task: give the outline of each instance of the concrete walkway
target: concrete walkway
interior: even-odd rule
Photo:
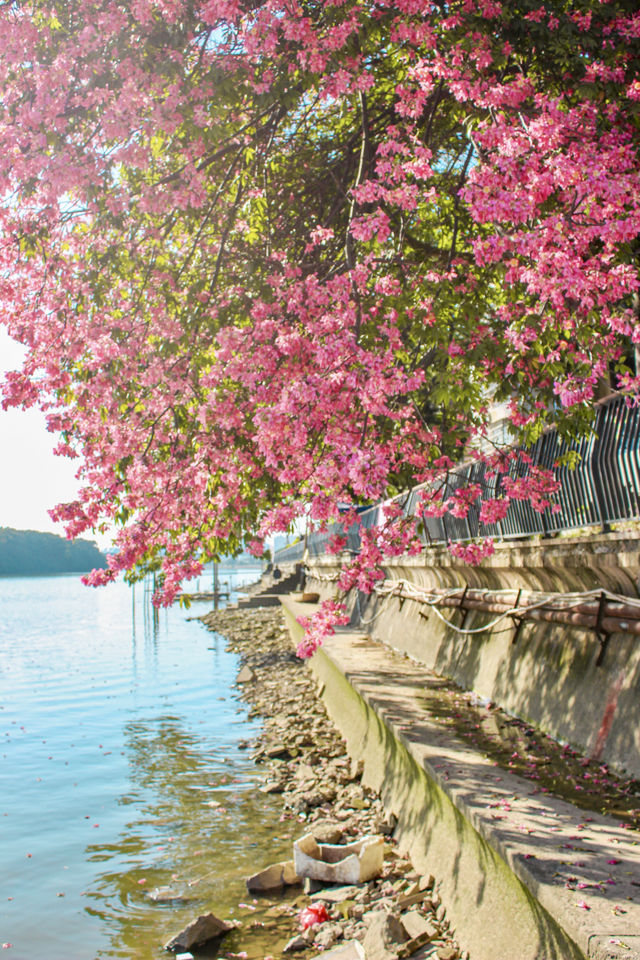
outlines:
[[[357,632],[345,630],[329,640],[310,662],[331,717],[344,736],[351,756],[364,759],[364,780],[380,791],[386,806],[398,817],[397,837],[402,847],[409,850],[417,870],[434,873],[448,918],[462,947],[469,950],[474,960],[560,960],[591,957],[601,960],[640,960],[640,836],[608,817],[586,812],[558,798],[537,791],[534,783],[498,766],[452,734],[445,724],[427,713],[421,692],[434,675],[426,668]],[[296,618],[315,609],[290,597],[281,598],[294,641],[302,635]]]

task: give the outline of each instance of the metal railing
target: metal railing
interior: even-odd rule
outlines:
[[[289,564],[298,562],[302,560],[305,550],[305,538],[293,544],[288,545],[274,552],[274,562],[276,565],[281,564]]]
[[[506,517],[497,524],[480,523],[478,507],[472,505],[466,518],[457,518],[450,515],[423,518],[425,544],[464,541],[479,537],[492,537],[498,540],[551,535],[561,531],[598,526],[605,530],[614,522],[640,519],[640,407],[629,405],[621,395],[612,395],[596,405],[593,429],[589,435],[574,441],[563,439],[553,427],[545,432],[532,448],[518,448],[532,460],[530,464],[514,458],[507,475],[514,479],[525,476],[533,466],[553,471],[555,477],[560,483],[560,489],[553,499],[559,509],[536,512],[527,501],[512,500]],[[443,490],[443,500],[449,498],[455,490],[477,483],[482,491],[482,499],[499,497],[503,491],[503,474],[490,472],[484,463],[473,462],[448,473]],[[328,540],[337,533],[344,534],[341,524],[335,522],[327,532],[309,535],[306,540],[309,556],[325,554]],[[378,504],[360,513],[360,522],[365,529],[376,526],[382,518],[382,505]],[[303,557],[305,541],[301,542],[275,554],[275,562],[291,562]],[[405,495],[403,508],[405,516],[415,516],[420,502],[419,487]],[[347,532],[346,550],[356,554],[360,548],[359,528],[355,523]],[[575,468],[555,465],[567,454],[573,454],[578,462]]]

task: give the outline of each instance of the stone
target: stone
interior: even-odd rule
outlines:
[[[347,885],[333,888],[320,888],[318,892],[314,894],[314,899],[321,900],[325,902],[338,903],[348,900],[354,899],[360,892],[362,888],[355,885]]]
[[[317,821],[311,825],[311,832],[318,844],[337,844],[344,838],[344,830],[339,824],[329,821]]]
[[[158,888],[148,893],[148,898],[154,902],[160,904],[165,904],[184,905],[193,902],[193,898],[186,897],[179,892],[167,887],[162,888]]]
[[[331,801],[335,795],[335,790],[332,791],[328,789],[322,791],[314,790],[303,793],[300,799],[306,804],[307,809],[321,806],[326,803]]]
[[[316,946],[325,949],[332,947],[342,935],[342,929],[339,923],[333,924],[325,924],[319,930],[314,933],[314,942]]]
[[[260,792],[267,794],[279,794],[284,792],[284,784],[279,781],[268,781],[259,787]]]
[[[436,935],[436,931],[433,925],[417,910],[412,910],[399,917],[402,925],[409,938],[414,939],[425,935],[431,937]]]
[[[208,913],[198,917],[166,943],[164,949],[173,952],[184,951],[195,945],[199,945],[229,932],[234,929],[234,925],[221,920],[212,913]]]
[[[435,883],[435,879],[433,875],[425,875],[420,877],[419,884],[419,889],[425,891],[433,888]]]
[[[411,960],[437,960],[437,950],[436,946],[430,943],[420,948],[416,949],[411,948],[411,941],[406,945],[411,951],[409,955]]]
[[[268,745],[264,751],[264,755],[269,758],[273,759],[287,755],[289,752],[287,746],[281,741]]]
[[[436,955],[438,958],[438,960],[458,960],[460,955],[458,949],[452,946],[445,946],[438,949]]]
[[[364,761],[361,759],[352,759],[350,769],[350,780],[360,780],[364,771]]]
[[[418,883],[414,882],[410,882],[403,892],[403,896],[412,896],[420,892],[420,888]]]
[[[424,899],[424,894],[422,891],[418,891],[418,893],[406,894],[402,897],[398,897],[398,905],[401,910],[405,910],[409,907],[413,907],[417,903],[422,903]]]
[[[294,775],[294,779],[302,781],[307,781],[314,782],[318,773],[308,763],[300,763],[298,766]]]
[[[364,917],[368,919],[367,930],[363,941],[363,945],[367,960],[395,960],[398,956],[403,943],[407,941],[407,936],[401,923],[396,917],[383,911],[373,911]]]
[[[324,881],[317,880],[307,877],[305,877],[303,881],[303,887],[305,894],[310,895],[315,895],[319,891],[323,889],[324,885]]]
[[[300,882],[300,878],[296,873],[293,861],[282,861],[268,867],[249,877],[246,881],[248,892],[257,893],[274,890],[281,890],[283,887],[296,884]]]
[[[397,818],[393,813],[386,816],[377,818],[375,822],[376,828],[376,832],[380,833],[385,836],[390,836],[394,831],[397,825]]]
[[[433,943],[434,936],[427,932],[405,942],[399,949],[398,956],[399,960],[404,960],[409,957],[413,960],[418,960],[419,955],[421,957],[432,956],[435,960],[436,952],[436,947]]]
[[[309,945],[306,939],[300,935],[296,935],[289,940],[283,949],[283,953],[294,952],[304,950],[306,950]]]
[[[344,942],[335,948],[321,954],[315,956],[311,960],[366,960],[366,954],[361,944],[356,940],[350,940]]]
[[[189,952],[185,952],[177,954],[175,960],[195,960],[194,955]]]
[[[252,669],[248,666],[244,666],[240,671],[235,681],[240,684],[254,681],[256,679],[256,675]]]
[[[300,598],[300,602],[307,603],[318,603],[320,598],[319,593],[310,591],[308,592],[304,592]]]

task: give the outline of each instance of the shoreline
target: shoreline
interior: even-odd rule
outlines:
[[[319,843],[351,842],[368,833],[385,837],[385,855],[382,873],[378,879],[342,889],[312,881],[285,888],[280,894],[249,894],[251,915],[232,936],[234,946],[247,959],[296,955],[305,960],[356,939],[375,960],[390,960],[398,956],[412,956],[419,960],[468,960],[451,935],[434,877],[417,874],[407,857],[398,853],[393,840],[394,819],[388,819],[377,793],[361,784],[362,767],[348,759],[344,742],[330,720],[305,662],[296,658],[280,607],[244,609],[226,609],[206,613],[196,618],[225,639],[227,648],[239,655],[240,667],[237,682],[241,697],[250,707],[249,717],[263,720],[262,732],[252,741],[242,742],[245,749],[253,748],[252,759],[268,768],[260,791],[282,798],[282,814],[273,828],[293,840],[310,831]],[[297,922],[299,912],[313,902],[325,904],[329,920],[301,932]],[[237,957],[239,952],[226,951],[224,939],[217,948],[216,957]],[[273,861],[256,862],[256,872],[270,866]]]

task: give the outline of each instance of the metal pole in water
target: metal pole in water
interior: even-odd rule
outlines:
[[[219,603],[219,579],[218,563],[214,559],[213,564],[213,582],[214,604],[214,609],[217,610]]]

